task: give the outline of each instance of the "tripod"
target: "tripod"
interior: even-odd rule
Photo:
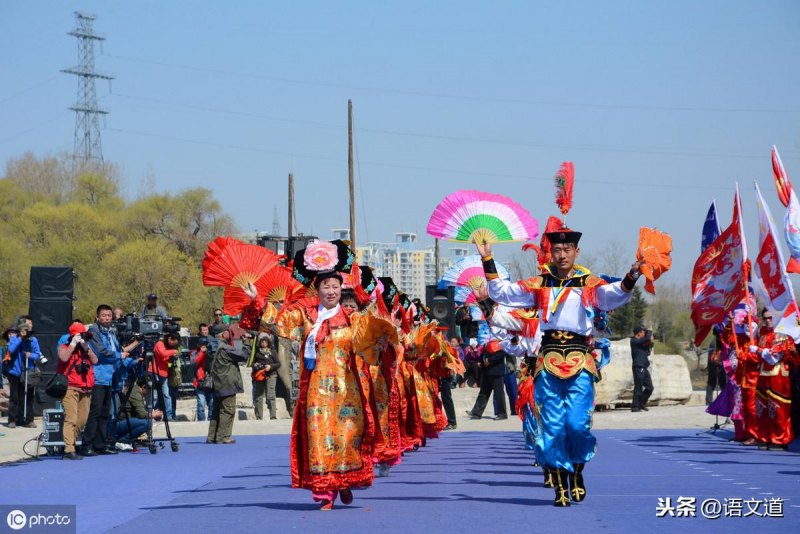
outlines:
[[[145,401],[148,417],[147,440],[148,451],[152,454],[157,454],[157,444],[164,448],[163,442],[169,441],[172,452],[178,452],[179,448],[179,444],[172,436],[166,411],[166,402],[163,402],[163,392],[161,395],[164,406],[163,417],[166,433],[166,438],[153,438],[153,421],[152,414],[155,402],[155,386],[158,380],[155,368],[155,363],[154,348],[157,338],[153,338],[149,336],[145,336],[142,346],[145,366],[144,368],[146,383],[146,390]]]
[[[715,423],[707,430],[696,433],[696,437],[702,434],[709,433],[715,435],[717,431],[721,429],[725,426],[732,424],[729,418],[725,419],[721,425],[719,422],[719,415],[715,415]]]

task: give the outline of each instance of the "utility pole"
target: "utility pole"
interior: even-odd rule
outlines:
[[[439,283],[438,282],[441,276],[440,261],[440,246],[439,239],[435,238],[434,258],[435,264],[435,276],[436,280],[435,283]]]
[[[292,243],[294,224],[294,180],[293,173],[289,173],[288,178],[288,222],[287,239],[286,254],[288,259],[291,260],[294,254]]]
[[[349,187],[349,196],[350,236],[351,248],[355,254],[356,246],[356,228],[354,184],[353,146],[353,127],[352,100],[348,99],[348,165]]]
[[[76,113],[76,118],[74,134],[74,142],[73,161],[86,164],[93,160],[102,163],[103,159],[99,120],[99,115],[106,115],[108,111],[99,107],[97,102],[95,79],[113,80],[112,76],[96,72],[94,68],[95,59],[94,52],[94,43],[105,41],[105,37],[94,32],[93,23],[95,16],[79,12],[75,12],[78,27],[67,34],[77,38],[80,65],[61,71],[79,77],[78,91],[76,104],[68,108]]]

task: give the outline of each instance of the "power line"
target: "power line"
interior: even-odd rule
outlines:
[[[10,136],[0,139],[0,143],[3,143],[7,141],[12,140],[46,125],[53,123],[62,118],[70,112],[64,111],[53,117],[19,132]]]
[[[417,90],[406,90],[352,85],[333,82],[309,80],[270,76],[248,72],[243,72],[152,60],[127,56],[108,54],[107,57],[128,61],[227,76],[235,76],[276,82],[362,91],[389,94],[447,99],[504,103],[585,108],[662,111],[748,113],[800,113],[800,109],[760,108],[740,108],[685,106],[653,106],[626,104],[589,103],[493,97],[473,95],[453,94],[421,91]]]
[[[340,162],[347,161],[343,158],[304,154],[232,144],[185,138],[145,132],[113,128],[105,128],[110,131],[158,139],[161,139],[215,147],[284,156],[295,158]],[[406,170],[420,171],[499,178],[508,178],[551,182],[553,177],[541,177],[517,174],[478,171],[474,170],[454,169],[366,161],[361,163],[372,166]],[[602,185],[675,189],[687,189],[717,190],[721,187],[699,185],[695,184],[626,182],[603,180],[582,179],[581,182]]]
[[[474,137],[432,134],[428,133],[358,127],[358,131],[375,134],[463,142],[490,144],[528,148],[537,148],[579,150],[617,153],[707,157],[713,158],[764,159],[764,154],[746,154],[739,151],[708,151],[677,149],[665,149],[649,147],[634,147],[630,148],[595,145],[581,145],[550,143],[532,143]],[[341,130],[345,126],[338,124],[266,115],[235,111],[212,107],[195,105],[155,98],[118,93],[111,93],[111,95],[130,100],[148,102],[196,111],[201,111],[258,120],[272,121],[298,124],[320,128]],[[796,157],[790,154],[783,154],[788,158]]]
[[[0,104],[3,104],[18,97],[26,94],[56,79],[60,75],[56,74],[52,76],[35,84],[28,87],[1,100],[0,99]]]

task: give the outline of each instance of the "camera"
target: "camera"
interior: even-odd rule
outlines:
[[[80,362],[75,365],[75,369],[79,374],[83,374],[88,373],[88,372],[91,368],[91,364],[83,358]]]
[[[89,341],[93,339],[93,335],[90,331],[86,331],[79,334],[84,341]],[[71,343],[74,336],[69,336],[67,343]]]
[[[256,362],[255,364],[254,362],[252,369],[256,372],[265,369],[266,365],[262,363]]]
[[[118,320],[113,324],[118,336],[123,343],[127,343],[134,340],[140,341],[146,337],[153,338],[158,337],[166,333],[179,333],[181,317],[171,317],[164,319],[152,316],[144,318],[135,317],[132,313]]]

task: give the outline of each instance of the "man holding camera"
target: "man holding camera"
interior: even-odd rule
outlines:
[[[135,340],[126,347],[121,347],[119,342],[112,328],[113,320],[113,309],[104,303],[97,307],[96,314],[96,322],[90,326],[87,332],[88,336],[88,345],[97,357],[97,361],[94,365],[94,373],[95,383],[92,390],[90,409],[83,435],[81,455],[86,456],[95,456],[99,454],[117,454],[116,449],[108,447],[107,438],[108,419],[111,409],[113,391],[112,382],[114,372],[120,360],[128,358],[131,351],[140,343]]]
[[[152,293],[147,296],[147,303],[143,308],[140,314],[140,319],[159,319],[165,321],[169,319],[169,318],[165,310],[157,302],[158,296],[154,293]]]
[[[67,392],[62,400],[64,415],[64,426],[63,430],[64,450],[63,459],[68,460],[81,460],[82,456],[76,454],[75,444],[82,428],[86,424],[90,408],[92,390],[95,381],[93,365],[98,363],[98,358],[89,346],[84,338],[86,334],[86,327],[78,321],[74,321],[69,329],[69,337],[58,349],[58,361],[57,373],[65,375],[68,380]]]
[[[137,438],[146,432],[150,424],[151,417],[148,413],[146,406],[146,380],[143,376],[136,380],[132,380],[127,387],[131,388],[127,394],[127,402],[120,409],[116,424],[115,425],[112,437],[115,441],[119,440],[130,441],[132,446]],[[158,421],[163,418],[163,413],[159,410],[155,409],[151,412],[153,420]]]
[[[652,347],[652,332],[641,326],[634,327],[634,336],[630,339],[634,386],[631,412],[648,411],[647,402],[654,389],[649,370],[649,357]]]
[[[170,421],[174,420],[174,404],[170,394],[169,380],[170,370],[173,364],[173,359],[178,357],[178,348],[181,342],[180,335],[176,332],[169,332],[164,335],[163,340],[159,340],[155,345],[154,350],[154,367],[153,371],[156,379],[156,390],[158,393],[158,405],[164,413],[166,419]],[[173,401],[177,404],[177,398]]]
[[[6,373],[10,387],[8,421],[8,428],[14,428],[18,425],[30,428],[36,427],[33,422],[34,416],[33,410],[34,390],[30,383],[28,375],[36,371],[35,362],[39,361],[42,357],[38,341],[32,334],[32,321],[25,317],[20,317],[15,325],[8,333],[8,351],[10,359]]]

